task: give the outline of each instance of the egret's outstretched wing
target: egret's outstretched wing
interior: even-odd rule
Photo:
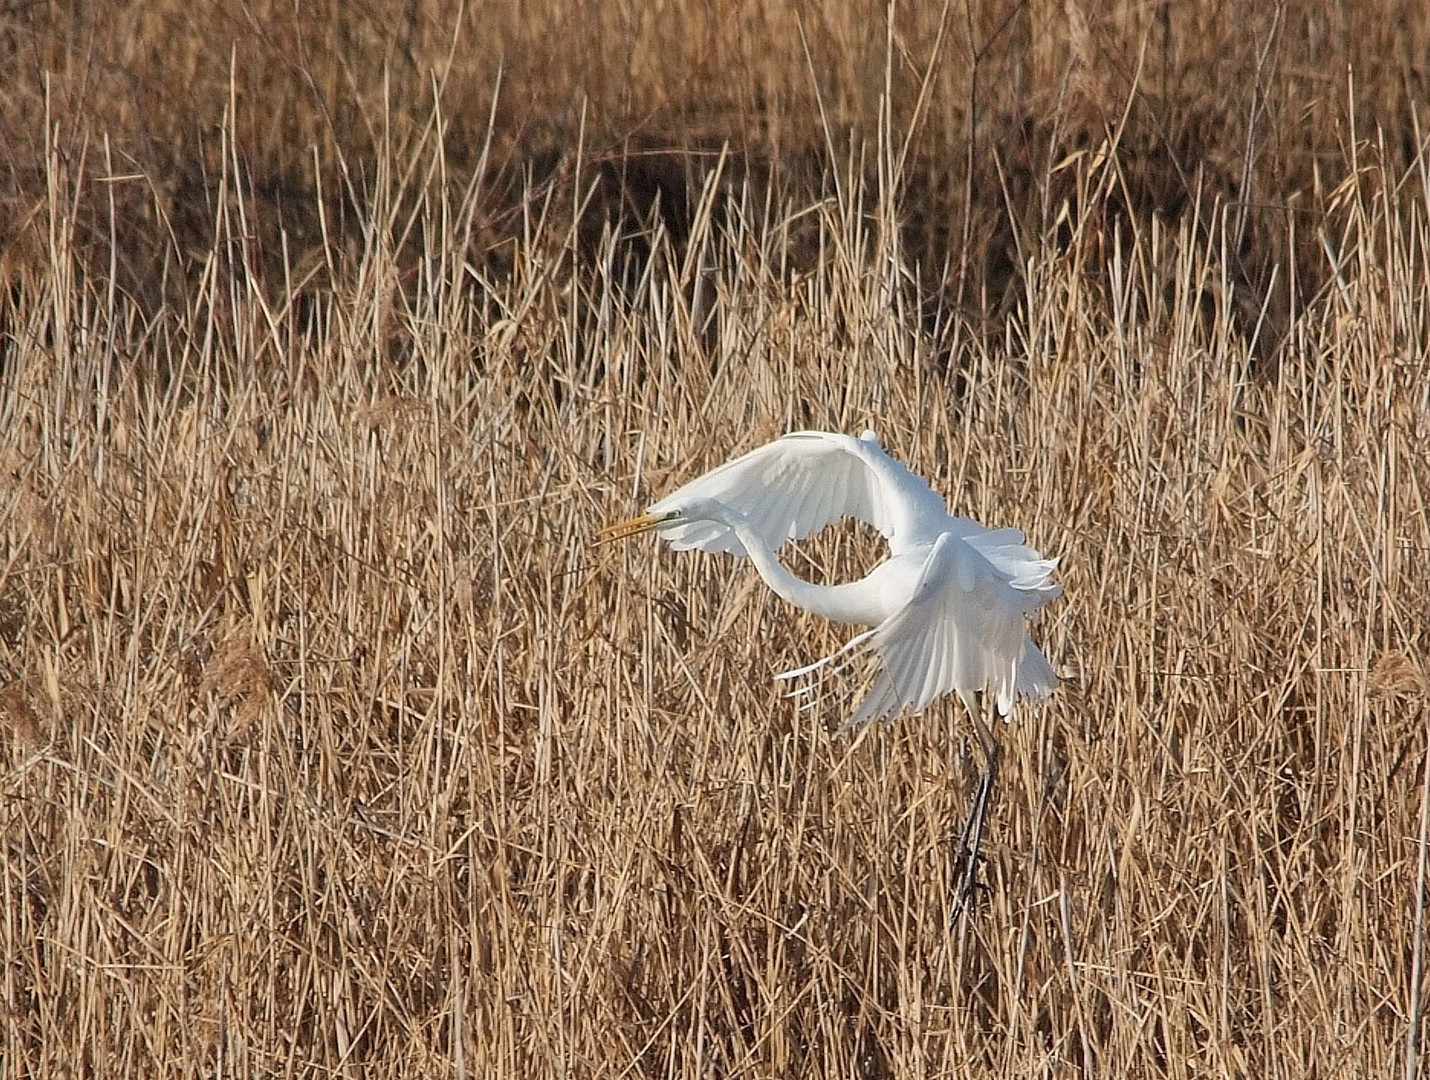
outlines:
[[[1008,715],[1016,694],[1044,696],[1057,686],[1058,677],[1026,632],[1025,615],[1056,595],[1059,589],[1042,582],[1033,589],[1014,587],[1003,570],[962,538],[946,533],[935,543],[909,603],[869,633],[858,649],[878,655],[878,670],[872,686],[849,721],[851,727],[873,719],[891,717],[906,709],[921,709],[938,696],[955,690],[967,701],[976,690],[994,695],[1001,715]]]
[[[908,521],[931,515],[946,521],[944,501],[920,478],[883,453],[871,432],[859,437],[804,430],[787,435],[704,474],[648,507],[648,513],[659,514],[693,498],[713,499],[742,514],[773,551],[787,540],[805,537],[844,517],[853,517],[869,523],[890,539]],[[662,535],[674,549],[746,554],[744,546],[729,527],[712,521],[694,521],[664,529]]]

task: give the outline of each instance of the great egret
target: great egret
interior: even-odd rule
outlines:
[[[973,520],[950,515],[929,484],[883,450],[871,430],[858,436],[799,430],[711,470],[648,507],[646,514],[602,529],[603,540],[623,539],[654,530],[675,549],[748,555],[766,584],[787,603],[830,619],[869,627],[830,656],[775,677],[786,680],[808,676],[849,653],[839,671],[867,656],[875,661],[872,685],[847,721],[849,727],[923,708],[939,696],[955,691],[969,712],[986,764],[962,836],[968,859],[957,911],[972,888],[987,806],[998,770],[999,745],[981,715],[975,693],[992,694],[1000,714],[1007,717],[1017,696],[1044,697],[1059,685],[1057,675],[1026,630],[1026,616],[1062,593],[1051,579],[1058,563],[1024,544],[1024,535],[1014,528],[988,529]],[[785,540],[802,538],[847,515],[872,524],[887,540],[891,556],[863,579],[839,585],[816,585],[794,576],[774,554]]]

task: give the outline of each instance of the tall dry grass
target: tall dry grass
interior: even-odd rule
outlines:
[[[1241,318],[1253,321],[1267,291],[1277,293],[1262,350],[1272,352],[1286,328],[1288,268],[1318,280],[1325,268],[1312,231],[1287,229],[1287,215],[1324,213],[1326,194],[1344,178],[1354,135],[1383,132],[1387,167],[1398,173],[1414,162],[1420,141],[1414,109],[1430,99],[1430,8],[1417,0],[1367,0],[1351,6],[1292,0],[1250,7],[1227,0],[965,0],[936,4],[843,0],[827,4],[672,0],[654,4],[426,0],[422,3],[146,0],[143,5],[0,3],[0,287],[8,283],[35,217],[52,146],[106,192],[82,204],[74,240],[98,259],[114,247],[116,279],[148,309],[192,302],[184,287],[202,269],[211,240],[212,185],[236,157],[248,201],[254,268],[281,282],[285,255],[296,260],[338,240],[360,246],[381,161],[407,160],[440,101],[446,119],[442,150],[456,178],[485,171],[487,193],[475,239],[481,249],[509,238],[530,180],[553,184],[570,204],[575,171],[608,173],[598,198],[646,212],[657,194],[667,215],[682,219],[686,159],[730,148],[729,174],[818,194],[831,159],[876,142],[881,123],[899,135],[906,156],[905,241],[931,280],[939,276],[964,316],[1005,318],[1035,240],[1054,227],[1070,186],[1055,164],[1115,133],[1122,152],[1120,188],[1103,213],[1181,221],[1199,201],[1236,204],[1228,280]]]
[[[1364,141],[1318,227],[1331,267],[1328,284],[1293,312],[1273,370],[1230,305],[1234,211],[1208,203],[1177,225],[1105,225],[1093,197],[1028,254],[1024,290],[994,335],[926,312],[926,284],[901,249],[900,204],[864,189],[857,168],[824,200],[785,203],[712,179],[678,248],[654,225],[641,259],[612,231],[584,250],[567,209],[533,198],[499,276],[469,259],[484,192],[451,181],[438,129],[403,158],[381,160],[359,244],[320,249],[335,289],[314,288],[297,265],[275,297],[250,264],[253,204],[234,165],[214,178],[212,241],[181,305],[149,313],[75,252],[74,228],[106,194],[51,151],[35,264],[7,300],[0,398],[0,622],[3,1074],[603,1076],[1370,1076],[1406,1071],[1425,1035],[1422,924],[1427,801],[1427,336],[1430,158],[1400,176]],[[588,547],[595,526],[717,461],[792,427],[869,425],[966,513],[1023,528],[1062,564],[1066,594],[1035,630],[1067,685],[1002,731],[1007,750],[978,904],[965,924],[946,922],[957,831],[977,762],[952,704],[846,739],[838,699],[799,715],[769,676],[835,644],[839,629],[785,610],[740,561]],[[791,556],[809,576],[848,574],[877,555],[870,537],[850,531]],[[1107,192],[1117,152],[1072,164],[1081,192]]]

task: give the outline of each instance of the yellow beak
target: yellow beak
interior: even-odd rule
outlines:
[[[595,544],[602,544],[625,539],[653,530],[666,519],[659,515],[644,514],[640,516],[600,528]]]

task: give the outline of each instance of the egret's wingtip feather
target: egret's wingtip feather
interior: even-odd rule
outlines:
[[[774,678],[779,681],[786,681],[803,677],[819,669],[829,662],[834,657],[830,656],[822,658],[804,666],[777,673]]]

